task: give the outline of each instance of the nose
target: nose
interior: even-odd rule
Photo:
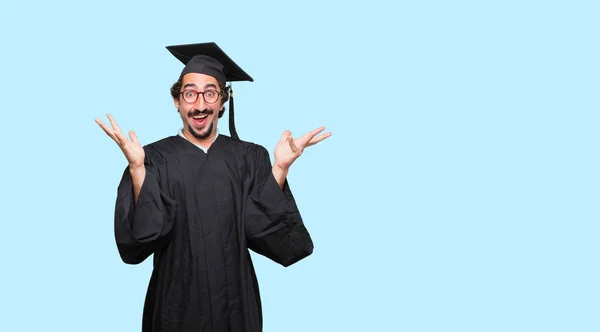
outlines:
[[[194,106],[200,110],[202,110],[205,106],[206,100],[205,102],[203,94],[198,94],[198,97],[195,103],[194,102]]]

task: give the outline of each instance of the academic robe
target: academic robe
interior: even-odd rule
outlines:
[[[128,167],[124,172],[118,187],[115,214],[115,237],[120,256],[126,264],[139,264],[153,254],[153,266],[143,310],[142,332],[196,332],[205,331],[218,332],[231,331],[258,332],[262,330],[262,312],[258,283],[250,256],[249,249],[287,267],[310,255],[313,250],[313,242],[304,224],[287,181],[282,189],[273,177],[268,151],[262,146],[247,142],[238,142],[225,135],[219,135],[206,153],[181,136],[172,136],[144,146],[146,175],[136,204],[134,204],[132,182]]]

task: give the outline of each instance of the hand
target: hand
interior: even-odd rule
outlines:
[[[305,148],[314,145],[331,136],[330,132],[317,136],[315,136],[326,128],[320,127],[298,138],[294,139],[290,131],[286,130],[283,134],[280,140],[276,146],[274,155],[275,159],[274,165],[282,170],[287,171],[291,165],[303,152]]]
[[[130,168],[136,168],[144,166],[145,152],[136,135],[133,131],[129,131],[130,140],[121,132],[119,127],[116,122],[110,114],[107,114],[113,128],[111,129],[99,119],[94,120],[105,132],[109,136],[117,143],[128,161]]]

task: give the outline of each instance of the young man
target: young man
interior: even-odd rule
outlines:
[[[112,117],[108,115],[112,129],[97,118],[97,123],[120,147],[129,163],[118,186],[115,216],[115,238],[121,258],[126,264],[139,264],[153,254],[154,265],[144,307],[142,331],[199,331],[262,331],[262,313],[258,285],[248,248],[284,266],[293,264],[313,253],[313,243],[300,215],[286,178],[290,167],[306,148],[330,137],[330,133],[318,135],[324,128],[319,128],[295,139],[285,130],[275,149],[273,165],[266,149],[259,145],[238,140],[233,121],[233,100],[226,82],[253,80],[214,43],[168,46],[169,51],[186,65],[171,92],[183,124],[179,133],[142,147],[133,130],[126,137]],[[230,99],[230,137],[217,132],[218,123],[224,111],[224,103]]]

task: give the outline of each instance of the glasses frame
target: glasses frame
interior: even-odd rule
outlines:
[[[193,90],[185,90],[180,92],[180,94],[185,102],[191,104],[196,103],[200,95],[201,95],[205,102],[209,104],[213,104],[217,102],[222,95],[222,91],[215,89],[209,89],[211,90],[206,90],[202,92],[200,92]],[[217,98],[214,102],[209,102],[206,98],[205,93],[208,92],[217,92]],[[190,91],[196,93],[196,96],[194,100],[190,102],[183,96],[183,94]]]

